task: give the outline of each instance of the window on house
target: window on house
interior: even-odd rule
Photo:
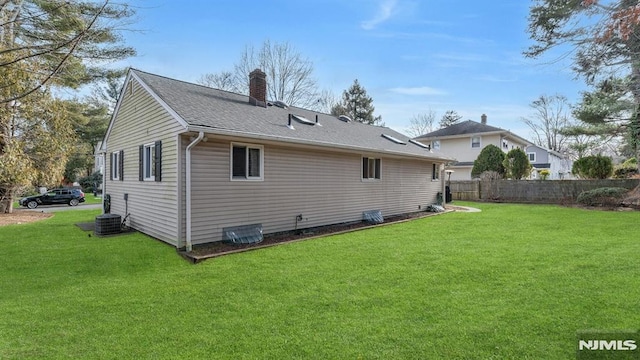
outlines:
[[[111,180],[123,180],[123,151],[119,151],[117,152],[112,152],[110,158],[111,156]]]
[[[528,158],[530,162],[534,162],[536,161],[536,157],[535,155],[537,154],[533,153],[528,153]]]
[[[143,146],[143,179],[146,181],[155,181],[155,175],[155,144],[151,143],[152,144],[147,144]]]
[[[231,176],[232,180],[263,180],[263,147],[256,145],[232,144],[231,159]]]
[[[440,178],[440,169],[439,165],[434,163],[433,165],[432,163],[432,180],[439,180]]]
[[[162,141],[157,141],[155,142],[139,146],[139,181],[152,181],[161,182],[162,151]]]
[[[481,140],[480,136],[473,136],[471,139],[471,147],[474,148],[480,148],[481,144]]]
[[[381,159],[375,158],[363,157],[362,166],[362,179],[381,179]]]
[[[432,141],[432,149],[435,150],[440,150],[440,140],[436,140]]]

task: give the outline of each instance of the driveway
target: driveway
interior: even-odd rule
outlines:
[[[25,211],[42,212],[48,213],[55,212],[77,210],[82,210],[101,209],[103,205],[99,204],[80,204],[76,206],[60,205],[40,205],[35,209],[31,209],[20,207],[20,209]]]

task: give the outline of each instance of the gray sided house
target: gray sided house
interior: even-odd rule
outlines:
[[[426,147],[391,129],[367,125],[275,102],[267,103],[265,74],[258,69],[250,74],[250,97],[210,88],[131,69],[128,74],[104,141],[103,150],[106,160],[105,193],[111,196],[111,213],[129,216],[128,220],[131,227],[179,248],[190,250],[193,245],[223,240],[223,229],[261,223],[264,234],[361,220],[365,211],[380,210],[384,216],[417,211],[437,201],[437,193],[443,191],[443,165],[448,159],[430,152]]]
[[[541,179],[540,171],[544,170],[548,170],[550,174],[546,179],[553,180],[573,179],[574,177],[571,173],[573,162],[567,155],[535,145],[530,145],[525,149],[529,160],[533,167],[530,177],[532,179]]]

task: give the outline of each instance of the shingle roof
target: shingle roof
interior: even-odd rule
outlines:
[[[190,127],[204,128],[213,133],[217,131],[236,133],[240,136],[257,135],[282,141],[316,144],[322,146],[334,147],[357,148],[370,151],[445,160],[449,159],[410,142],[408,137],[389,128],[369,125],[356,122],[345,122],[331,115],[295,107],[281,108],[276,106],[260,107],[249,104],[247,96],[181,81],[132,69],[132,73],[145,84]],[[289,114],[301,116],[315,123],[317,115],[321,126],[304,124],[292,119],[293,130],[288,127]],[[406,143],[398,144],[382,136],[384,134],[389,135]]]
[[[508,132],[506,130],[469,120],[467,121],[461,122],[438,130],[419,136],[416,139],[432,138],[439,137],[461,135],[475,134],[479,133],[496,132]]]

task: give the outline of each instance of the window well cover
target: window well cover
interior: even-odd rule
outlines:
[[[370,210],[372,211],[367,211],[363,212],[363,217],[365,221],[370,223],[373,224],[380,224],[384,222],[383,216],[381,212],[381,210]]]
[[[263,228],[262,224],[252,224],[250,225],[246,225],[230,227],[223,228],[223,241],[235,244],[246,244],[259,243],[263,241]]]

